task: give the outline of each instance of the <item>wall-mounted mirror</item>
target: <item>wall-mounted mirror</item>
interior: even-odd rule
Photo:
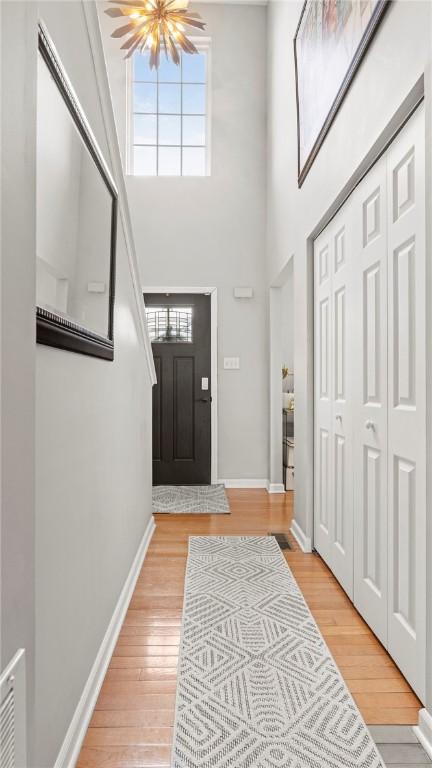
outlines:
[[[114,354],[113,325],[117,203],[116,187],[52,42],[44,27],[39,25],[39,40],[37,106],[37,263],[36,269],[37,342],[111,360]]]

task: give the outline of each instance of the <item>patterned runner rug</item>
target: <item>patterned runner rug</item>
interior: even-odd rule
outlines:
[[[270,537],[190,537],[178,679],[172,767],[179,768],[385,768],[376,747],[274,538]]]
[[[162,485],[153,487],[153,513],[190,514],[230,514],[230,509],[224,486],[221,484],[216,485],[182,486]]]

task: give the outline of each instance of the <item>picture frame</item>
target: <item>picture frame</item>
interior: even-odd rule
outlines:
[[[301,187],[323,143],[380,23],[390,5],[390,0],[305,0],[294,38],[294,51],[297,122],[298,186]]]
[[[92,299],[92,294],[106,294],[102,311],[104,315],[103,323],[106,333],[97,331],[76,320],[70,313],[57,311],[45,306],[36,306],[36,339],[37,343],[112,361],[114,357],[114,320],[118,193],[115,183],[86,117],[53,43],[44,25],[41,21],[38,26],[38,50],[76,129],[82,142],[81,149],[85,162],[94,176],[98,174],[102,183],[97,182],[107,196],[103,201],[105,208],[103,222],[108,222],[103,237],[107,247],[102,248],[108,274],[106,281],[96,282],[89,280],[86,284],[87,290]],[[56,131],[55,120],[52,120],[52,131]],[[42,174],[45,169],[38,167],[38,173]],[[52,265],[47,265],[48,270],[52,269]],[[85,255],[81,259],[85,263]]]

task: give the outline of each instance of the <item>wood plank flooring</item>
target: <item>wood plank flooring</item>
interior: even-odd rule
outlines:
[[[262,535],[272,532],[288,532],[292,514],[292,494],[269,495],[263,490],[229,490],[232,515],[158,515],[156,521],[157,527],[134,592],[78,761],[78,768],[146,768],[152,766],[169,766],[174,716],[176,677],[188,535]],[[304,555],[294,544],[294,551],[283,551],[293,573],[367,724],[407,725],[416,723],[421,704],[389,656],[357,612],[329,570],[317,555]]]

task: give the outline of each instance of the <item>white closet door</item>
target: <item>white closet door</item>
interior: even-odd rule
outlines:
[[[333,478],[333,515],[331,529],[331,545],[330,558],[331,568],[349,596],[353,597],[353,501],[352,424],[352,366],[353,362],[351,338],[352,312],[352,253],[350,245],[352,241],[352,206],[349,200],[332,223],[331,229],[332,279],[332,384],[333,418],[332,440]]]
[[[315,442],[315,545],[351,598],[353,591],[353,509],[352,486],[352,434],[350,393],[351,387],[351,369],[349,335],[347,326],[350,310],[352,276],[351,271],[351,254],[348,244],[351,238],[351,219],[349,206],[345,206],[317,240],[315,244],[315,363],[317,374],[315,381],[316,430]]]
[[[354,210],[353,263],[354,290],[352,307],[353,315],[353,345],[355,350],[353,424],[354,435],[353,454],[355,471],[354,488],[354,603],[383,644],[387,643],[387,601],[388,597],[387,578],[387,243],[386,160],[384,156],[366,176],[352,196]]]
[[[389,518],[389,651],[421,699],[425,698],[426,536],[426,374],[425,367],[426,345],[425,337],[426,287],[425,256],[425,207],[424,108],[420,107],[388,150],[388,290],[389,326],[388,361],[389,370],[388,385],[389,414],[388,419],[389,459],[388,464]]]
[[[330,566],[331,537],[330,532],[333,516],[332,505],[333,492],[332,473],[332,453],[331,449],[333,416],[332,401],[332,352],[331,345],[332,311],[332,295],[330,239],[330,232],[328,228],[316,239],[314,246],[315,324],[315,377],[315,386],[314,495],[315,503],[314,526],[314,537],[315,547]]]

